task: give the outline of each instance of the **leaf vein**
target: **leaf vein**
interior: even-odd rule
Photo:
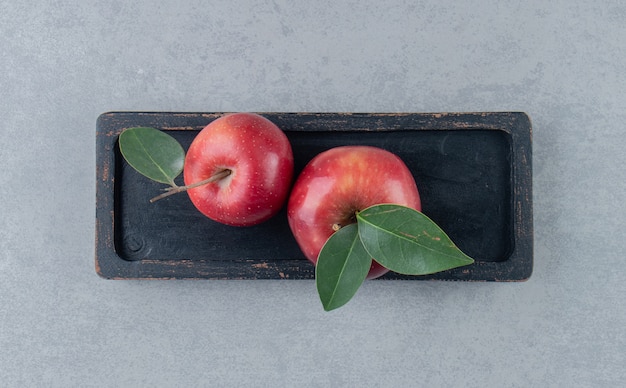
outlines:
[[[138,143],[144,151],[150,160],[170,183],[170,184],[174,185],[174,182],[172,178],[165,172],[161,166],[152,156],[152,155],[146,147],[144,143],[142,141],[140,137],[138,137],[136,133],[132,132],[131,134],[135,137]]]

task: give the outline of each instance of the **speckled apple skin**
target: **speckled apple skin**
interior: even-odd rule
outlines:
[[[295,182],[288,203],[288,219],[290,227],[302,251],[311,262],[316,263],[321,248],[338,227],[355,222],[354,216],[356,212],[376,204],[389,203],[402,205],[421,210],[421,201],[414,177],[403,161],[396,155],[380,148],[368,146],[341,146],[320,153],[307,164]],[[377,278],[389,271],[376,262],[375,257],[367,278]]]
[[[252,113],[233,113],[221,117],[208,124],[194,139],[187,152],[184,168],[184,180],[186,185],[204,180],[222,170],[230,170],[230,175],[217,181],[188,190],[189,197],[194,205],[202,214],[218,222],[234,226],[251,226],[266,221],[280,211],[287,199],[292,181],[294,165],[292,148],[284,132],[269,120],[260,115]]]

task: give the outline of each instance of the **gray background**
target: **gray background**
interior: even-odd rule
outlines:
[[[0,380],[3,386],[332,386],[613,387],[626,380],[626,327],[624,268],[626,105],[626,5],[620,1],[439,1],[182,1],[56,1],[2,2],[0,8]],[[94,273],[95,203],[95,120],[100,113],[112,110],[201,111],[346,111],[369,112],[527,111],[534,124],[535,271],[529,282],[516,283],[368,282],[346,307],[324,314],[311,281],[106,281]]]

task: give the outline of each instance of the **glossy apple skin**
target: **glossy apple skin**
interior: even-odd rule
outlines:
[[[235,226],[249,226],[258,224],[267,220],[276,214],[285,204],[293,178],[293,155],[290,143],[284,132],[269,120],[257,114],[249,113],[233,113],[221,117],[208,124],[194,139],[187,152],[184,167],[184,180],[186,185],[205,180],[220,171],[227,169],[231,171],[230,175],[220,180],[188,190],[188,194],[195,207],[204,215],[220,223]]]
[[[288,203],[288,221],[295,238],[306,257],[315,264],[320,251],[325,242],[334,232],[336,227],[355,222],[355,213],[375,204],[390,203],[407,206],[421,211],[420,196],[413,176],[402,160],[394,154],[379,148],[367,146],[341,146],[322,152],[309,162],[298,177],[292,189]],[[367,279],[377,278],[389,271],[373,260],[372,266]]]

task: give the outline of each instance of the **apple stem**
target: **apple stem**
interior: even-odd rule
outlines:
[[[174,184],[172,186],[165,189],[165,192],[149,200],[151,204],[152,203],[169,196],[178,193],[186,191],[190,189],[204,185],[215,181],[223,179],[231,174],[231,169],[225,169],[216,173],[210,177],[206,179],[189,185],[183,186],[178,186]]]

